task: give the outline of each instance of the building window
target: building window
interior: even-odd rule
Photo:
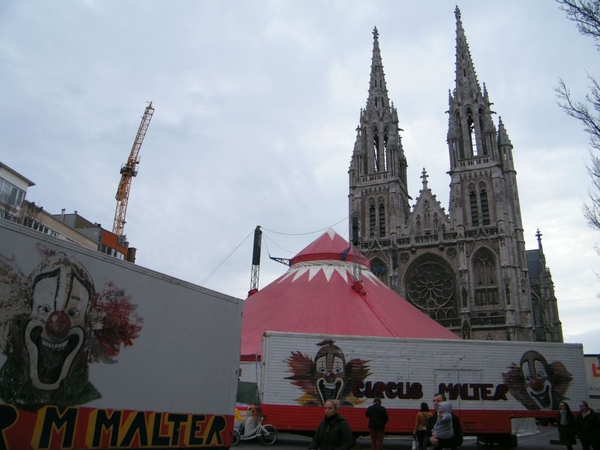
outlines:
[[[28,216],[26,216],[23,221],[23,225],[32,229],[51,236],[58,237],[59,233],[55,231],[43,224]]]
[[[490,219],[489,208],[488,197],[485,183],[481,182],[480,185],[480,191],[479,191],[481,206],[481,213],[482,221],[484,226],[490,225]]]
[[[376,213],[375,204],[373,200],[370,200],[369,205],[369,235],[371,238],[375,237],[376,227]]]
[[[475,130],[475,123],[473,119],[473,115],[471,110],[467,108],[467,123],[469,134],[470,156],[478,155],[477,140],[477,134]]]
[[[456,123],[458,126],[458,134],[459,138],[458,143],[459,151],[459,155],[458,155],[461,160],[465,159],[465,151],[464,144],[462,127],[462,123],[461,118],[458,112],[457,113],[455,117],[456,117]]]
[[[486,226],[490,225],[491,221],[490,216],[489,199],[488,201],[487,187],[485,183],[481,182],[477,191],[473,184],[469,185],[469,200],[471,216],[472,226],[476,227],[481,225]]]
[[[372,131],[373,135],[373,169],[375,173],[381,170],[380,153],[381,150],[380,147],[379,132],[377,127],[373,127]]]
[[[25,195],[25,191],[22,190],[5,180],[0,178],[0,204],[7,205],[15,209],[20,207]]]
[[[22,190],[5,180],[0,178],[0,218],[11,221],[16,222],[18,221],[19,211],[25,195],[25,191]]]
[[[102,244],[101,248],[101,252],[121,260],[125,260],[125,255],[117,250],[106,245]]]
[[[484,247],[477,251],[474,257],[473,267],[475,298],[475,306],[481,307],[498,305],[499,300],[497,276],[496,259],[493,253],[488,249]]]
[[[456,296],[456,281],[453,272],[442,262],[435,259],[425,258],[417,261],[410,267],[407,273],[405,286],[408,300],[410,301],[422,311],[440,323],[445,326],[460,326],[460,321]]]
[[[387,172],[388,168],[388,159],[389,131],[387,125],[384,129],[383,144],[383,153],[382,170]]]
[[[385,207],[383,199],[380,199],[378,203],[378,208],[379,230],[379,237],[384,237],[386,234],[386,224]]]
[[[479,130],[482,134],[485,129],[484,124],[484,113],[483,109],[479,109],[478,116],[479,114]],[[478,151],[478,156],[487,156],[488,152],[486,143],[485,136],[482,135],[482,151],[480,155]]]
[[[479,226],[479,215],[477,198],[477,194],[475,190],[474,186],[469,186],[469,201],[470,205],[471,215],[472,226]]]

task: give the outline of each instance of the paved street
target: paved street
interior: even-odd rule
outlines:
[[[550,426],[539,426],[537,434],[518,437],[518,449],[543,450],[564,450],[565,446],[553,445],[549,444],[551,439],[558,439],[557,428]],[[311,438],[290,434],[280,433],[277,443],[271,447],[275,448],[289,450],[306,450]],[[412,438],[408,436],[406,437],[387,436],[384,442],[384,449],[405,450],[411,450]],[[478,444],[474,438],[466,437],[461,449],[478,449],[503,450],[504,448],[496,445],[490,446]],[[245,441],[239,443],[236,447],[237,450],[266,450],[267,447],[256,441]],[[354,450],[369,450],[370,444],[368,437],[363,437],[358,440]],[[575,449],[582,448],[578,444]]]

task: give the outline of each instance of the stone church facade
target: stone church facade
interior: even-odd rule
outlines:
[[[362,110],[349,172],[349,213],[358,227],[359,238],[351,237],[371,262],[373,271],[389,286],[424,312],[463,338],[480,339],[563,342],[563,336],[551,275],[546,265],[539,231],[537,249],[526,251],[512,145],[501,118],[496,128],[487,89],[479,86],[458,8],[456,12],[456,73],[455,88],[449,96],[449,122],[447,140],[449,157],[450,201],[447,213],[428,186],[428,173],[422,170],[422,186],[412,208],[407,183],[407,163],[402,144],[397,110],[388,98],[377,29],[375,29],[369,91],[366,107]]]

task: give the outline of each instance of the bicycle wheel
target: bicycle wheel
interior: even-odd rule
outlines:
[[[231,445],[234,446],[239,443],[241,437],[239,431],[236,429],[234,429],[232,433],[232,440]]]
[[[259,437],[260,441],[265,445],[271,445],[276,442],[278,433],[276,428],[272,425],[269,424],[261,426]]]

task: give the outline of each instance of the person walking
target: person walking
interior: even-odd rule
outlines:
[[[339,402],[335,400],[327,400],[324,405],[325,413],[325,417],[318,427],[309,446],[309,450],[350,450],[353,446],[353,439],[350,426],[347,420],[338,413],[339,406]]]
[[[575,437],[576,431],[576,424],[574,415],[573,415],[569,406],[566,402],[561,402],[559,405],[559,411],[557,415],[557,423],[559,435],[559,439],[561,443],[566,445],[567,450],[573,450],[573,447],[576,443]]]
[[[417,414],[415,420],[415,424],[413,432],[413,439],[417,440],[419,448],[419,450],[423,450],[424,448],[423,441],[427,427],[427,423],[432,414],[427,403],[422,401],[420,410]]]
[[[371,450],[382,450],[383,446],[383,442],[385,425],[389,419],[386,408],[382,406],[381,399],[377,397],[373,399],[373,404],[366,409],[366,417],[370,419],[368,425],[370,432],[371,446]]]
[[[577,418],[576,425],[577,433],[580,439],[583,450],[600,450],[600,417],[594,410],[590,409],[588,404],[586,401],[582,401],[579,406],[580,408],[580,412]]]

